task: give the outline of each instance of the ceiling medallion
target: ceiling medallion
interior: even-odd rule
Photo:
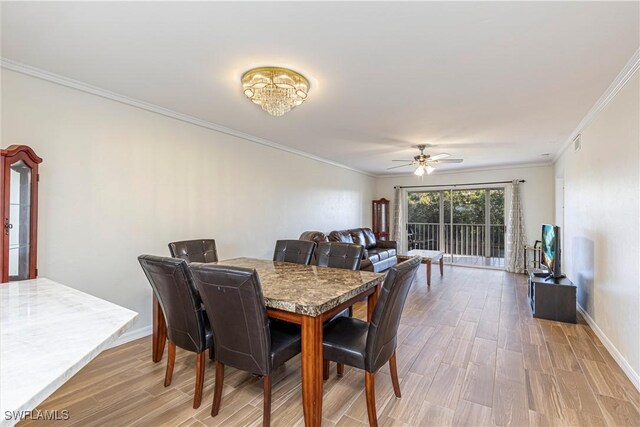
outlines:
[[[274,116],[281,116],[295,107],[302,104],[306,100],[310,85],[308,80],[300,74],[290,69],[277,67],[259,67],[247,71],[241,78],[244,94],[253,102],[261,107],[265,111]]]

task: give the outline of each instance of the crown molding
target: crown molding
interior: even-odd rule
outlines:
[[[441,171],[435,171],[434,174],[441,175],[468,173],[501,170],[516,169],[533,168],[548,167],[553,165],[553,161],[549,161],[545,162],[535,162],[517,163],[499,166],[492,166],[469,168],[451,170]],[[387,179],[405,177],[410,177],[415,176],[411,171],[411,173],[395,174],[383,174],[375,175],[376,178],[381,179]]]
[[[218,132],[236,137],[275,149],[306,158],[371,177],[375,177],[374,174],[336,162],[253,135],[230,128],[156,105],[135,99],[69,78],[34,67],[4,58],[0,57],[0,67],[9,70],[74,89],[124,104],[181,121]]]
[[[571,144],[577,135],[581,133],[612,100],[631,78],[640,68],[640,47],[633,55],[603,94],[570,135],[553,157],[553,164],[558,160]]]
[[[6,69],[104,98],[201,127],[256,143],[265,146],[374,178],[387,178],[412,176],[412,173],[402,174],[374,174],[280,144],[270,140],[246,133],[192,116],[132,98],[34,67],[4,58],[0,57],[0,68]],[[438,174],[447,174],[496,170],[526,167],[539,167],[553,165],[571,144],[574,138],[595,119],[598,113],[604,109],[625,85],[640,67],[640,49],[638,49],[611,84],[554,155],[551,162],[513,164],[509,165],[472,168],[438,172]]]

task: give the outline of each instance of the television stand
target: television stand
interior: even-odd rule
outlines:
[[[559,280],[567,277],[563,273],[561,276],[557,277],[554,278],[553,273],[552,273],[545,277],[546,280],[552,281],[555,283]],[[541,276],[537,276],[535,277],[539,277]]]
[[[576,294],[577,288],[570,280],[565,277],[555,279],[553,278],[537,277],[530,271],[528,282],[528,300],[534,318],[539,318],[571,323],[576,323]]]

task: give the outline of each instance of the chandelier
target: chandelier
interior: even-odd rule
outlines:
[[[296,106],[301,105],[306,99],[310,85],[308,80],[300,74],[290,69],[275,67],[262,67],[249,70],[241,77],[244,93],[250,100],[261,107],[265,111],[274,116],[281,116]]]

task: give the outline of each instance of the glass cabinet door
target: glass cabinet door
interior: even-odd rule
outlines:
[[[5,217],[5,233],[8,234],[9,240],[8,273],[10,281],[19,280],[25,280],[29,278],[30,264],[30,239],[31,191],[32,169],[21,160],[14,163],[9,166],[9,212],[8,221]]]
[[[43,161],[30,147],[23,145],[12,145],[4,149],[0,149],[0,223],[2,227],[0,234],[0,283],[23,280],[34,279],[38,276],[37,261],[37,233],[39,164]]]
[[[389,214],[388,210],[389,206],[389,201],[383,198],[384,199],[374,200],[372,202],[372,230],[377,239],[386,240],[389,236]]]

